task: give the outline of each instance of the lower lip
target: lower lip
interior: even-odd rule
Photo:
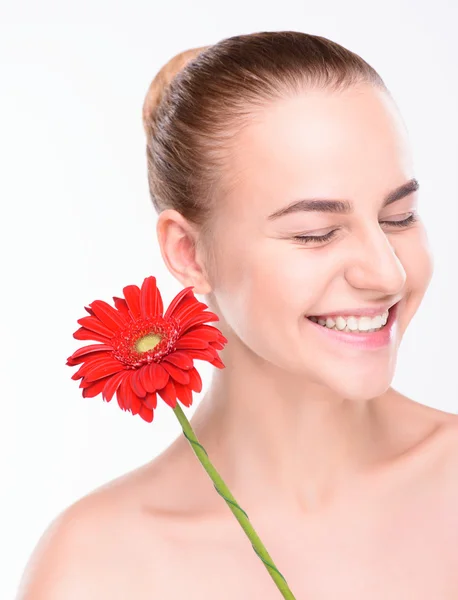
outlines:
[[[367,349],[376,349],[384,347],[390,344],[394,337],[395,328],[397,323],[397,319],[398,303],[389,310],[389,314],[387,322],[384,327],[377,331],[365,333],[353,333],[333,330],[314,322],[307,318],[307,321],[329,339],[344,343],[356,348]]]

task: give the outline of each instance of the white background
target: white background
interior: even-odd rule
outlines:
[[[68,356],[85,343],[72,339],[86,305],[98,298],[110,302],[129,283],[140,285],[146,276],[155,274],[166,307],[181,287],[163,264],[156,236],[156,214],[149,199],[146,175],[145,140],[141,122],[142,103],[150,81],[165,62],[182,50],[219,41],[223,37],[256,31],[294,29],[331,38],[361,55],[380,72],[399,106],[410,133],[417,178],[421,184],[419,209],[427,228],[436,268],[429,291],[403,339],[393,386],[417,401],[452,413],[458,412],[457,369],[457,246],[458,202],[456,178],[458,160],[457,3],[452,0],[371,2],[364,1],[292,2],[153,2],[42,2],[2,4],[0,11],[0,93],[1,303],[1,420],[0,598],[12,598],[29,555],[50,521],[67,506],[100,485],[154,458],[182,432],[172,410],[160,401],[152,425],[119,409],[115,399],[107,405],[100,396],[84,400],[72,374],[77,370],[64,365]],[[205,386],[186,413],[190,419],[210,381],[213,366],[196,361]]]

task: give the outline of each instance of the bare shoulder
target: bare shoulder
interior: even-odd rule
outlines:
[[[391,429],[398,437],[400,450],[398,458],[395,462],[398,466],[400,475],[404,477],[407,471],[413,474],[419,474],[428,486],[437,483],[440,489],[447,489],[447,494],[455,494],[455,499],[458,500],[458,415],[441,410],[418,402],[394,390],[390,398],[393,402],[387,405],[387,409],[385,413],[389,415]]]
[[[431,439],[437,442],[437,447],[441,457],[452,467],[454,464],[458,467],[458,415],[429,407],[422,407],[429,416],[431,420],[432,428]]]
[[[386,413],[390,415],[393,431],[400,432],[400,450],[382,473],[387,475],[386,481],[393,484],[394,497],[398,498],[398,493],[405,494],[407,510],[406,519],[419,519],[418,526],[425,527],[438,542],[442,550],[442,559],[455,561],[458,532],[458,512],[455,508],[458,504],[458,416],[414,401],[406,397],[398,395],[394,404],[390,406]]]
[[[430,513],[434,511],[438,529],[442,532],[444,553],[444,560],[448,548],[452,556],[456,557],[456,541],[458,537],[458,512],[456,508],[458,504],[458,415],[446,415],[441,426],[438,430],[438,436],[437,453],[431,453],[428,482],[426,487],[430,501],[429,509]]]
[[[37,543],[29,559],[24,571],[16,600],[94,600],[109,596],[113,600],[128,597],[138,574],[131,570],[131,565],[142,567],[142,553],[146,551],[150,570],[155,556],[155,537],[153,524],[148,527],[141,510],[142,502],[135,492],[138,478],[137,471],[133,471],[98,488],[62,511],[48,526]]]
[[[455,490],[457,494],[456,498],[458,501],[458,415],[446,413],[444,413],[443,422],[439,429],[440,445],[440,456],[446,472],[450,477],[450,484]]]
[[[456,506],[458,502],[458,415],[449,413],[429,407],[424,407],[431,420],[431,431],[419,445],[418,452],[419,463],[423,466],[426,477],[425,482],[430,489],[435,488],[439,495],[439,500],[442,507],[456,514]],[[458,519],[454,519],[457,527],[458,527]]]
[[[422,405],[421,410],[426,417],[430,424],[430,432],[425,439],[425,456],[428,457],[428,452],[430,449],[430,455],[436,457],[439,463],[443,465],[446,472],[453,471],[457,474],[458,464],[458,415],[450,413],[431,407]]]
[[[84,597],[93,598],[97,577],[94,572],[97,568],[98,560],[94,561],[94,546],[91,542],[101,529],[99,517],[103,516],[103,512],[94,500],[85,498],[65,510],[53,520],[39,539],[27,564],[21,582],[17,600],[39,600],[64,598],[71,600]]]

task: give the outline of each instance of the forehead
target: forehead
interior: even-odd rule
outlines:
[[[407,132],[401,117],[394,103],[387,93],[370,86],[359,86],[340,92],[313,91],[274,102],[255,114],[251,123],[236,136],[227,174],[235,181],[231,194],[238,206],[249,197],[249,204],[245,208],[262,209],[275,208],[290,200],[313,195],[324,195],[330,197],[352,197],[356,203],[360,197],[373,194],[379,201],[384,194],[409,178],[412,168]]]

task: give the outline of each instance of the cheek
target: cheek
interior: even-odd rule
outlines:
[[[424,227],[420,226],[413,231],[414,236],[410,240],[407,236],[398,249],[397,248],[398,255],[406,271],[408,291],[413,294],[417,294],[422,297],[426,291],[432,278],[434,267],[434,263],[433,258]]]
[[[330,270],[324,265],[324,260],[318,260],[305,250],[287,245],[284,251],[279,250],[266,256],[252,264],[248,280],[249,284],[245,300],[247,305],[257,309],[261,313],[265,313],[267,317],[275,315],[280,319],[282,314],[289,319],[295,314],[299,315],[309,310],[311,305],[315,303],[324,293],[326,283],[329,279]]]
[[[427,290],[433,274],[434,266],[433,257],[427,239],[426,234],[423,228],[418,228],[415,232],[415,237],[410,239],[405,238],[403,242],[396,250],[399,258],[406,272],[406,297],[404,301],[404,305],[400,319],[400,328],[404,332],[418,309]]]
[[[271,338],[272,343],[278,343],[278,335],[289,336],[287,328],[291,327],[292,336],[295,322],[299,316],[307,311],[315,296],[320,293],[321,288],[317,283],[319,269],[313,267],[313,263],[290,248],[283,250],[277,240],[276,244],[263,244],[259,249],[252,245],[243,256],[227,255],[220,264],[220,272],[224,272],[224,281],[220,281],[216,293],[219,308],[227,323],[248,346],[266,345],[267,340],[259,337]]]
[[[274,253],[263,252],[255,261],[252,257],[240,267],[237,283],[233,288],[233,293],[227,297],[227,308],[230,312],[231,326],[237,329],[237,333],[250,347],[258,349],[260,354],[267,352],[271,342],[276,345],[279,340],[294,342],[298,334],[298,327],[305,315],[318,306],[335,274],[337,261],[324,257],[320,260],[305,250],[289,246],[284,252],[278,250]]]

